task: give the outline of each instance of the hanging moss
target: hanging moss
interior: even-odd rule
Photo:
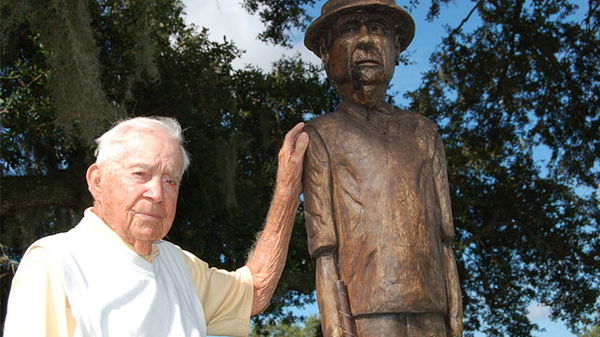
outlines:
[[[134,102],[134,96],[132,91],[136,83],[142,82],[146,79],[152,82],[160,80],[158,68],[156,62],[156,53],[157,47],[152,36],[152,32],[156,30],[154,26],[161,24],[156,20],[154,11],[156,4],[154,0],[147,0],[145,1],[138,1],[131,4],[128,10],[131,14],[131,22],[127,22],[130,26],[132,33],[133,43],[128,53],[132,57],[134,66],[126,80],[123,104]]]
[[[90,14],[89,2],[85,0],[7,0],[2,6],[2,16],[0,42],[3,47],[14,29],[19,29],[19,24],[30,22],[34,34],[39,33],[40,40],[46,51],[47,60],[52,70],[49,75],[52,100],[56,109],[56,128],[62,130],[70,137],[81,140],[86,145],[93,144],[93,139],[115,121],[126,116],[126,104],[135,104],[132,91],[135,85],[145,79],[154,82],[160,80],[155,58],[156,48],[152,34],[155,25],[161,24],[155,19],[154,0],[139,1],[129,5],[130,13],[135,14],[122,25],[128,25],[132,42],[124,52],[131,58],[131,69],[124,76],[124,86],[115,97],[121,97],[116,100],[109,99],[102,83],[102,69],[99,58],[99,51],[92,27],[92,18]]]
[[[27,1],[15,0],[5,0],[0,2],[0,48],[3,54],[8,46],[9,38],[11,31],[15,29],[25,21],[26,14],[30,9]]]
[[[94,40],[91,25],[91,18],[86,0],[59,0],[43,1],[33,0],[34,8],[33,23],[40,31],[42,41],[49,51],[48,60],[53,70],[51,77],[51,90],[57,113],[56,125],[70,135],[80,139],[85,143],[91,144],[96,136],[111,122],[125,115],[115,104],[108,101],[101,83],[101,69],[98,58],[99,52]]]
[[[230,210],[237,207],[237,200],[235,187],[238,155],[238,148],[236,139],[233,137],[220,145],[219,156],[217,157],[220,177],[221,181],[221,191],[224,197],[224,204],[226,209]]]

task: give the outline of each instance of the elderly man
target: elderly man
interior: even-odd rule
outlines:
[[[437,337],[462,335],[462,317],[461,298],[456,266],[450,244],[454,236],[443,146],[435,124],[423,116],[396,108],[385,101],[387,88],[401,53],[410,43],[414,34],[414,23],[411,17],[391,0],[330,0],[322,7],[322,15],[309,26],[305,39],[306,46],[322,59],[329,79],[342,99],[335,112],[328,113],[307,123],[305,131],[311,136],[304,167],[304,195],[309,252],[316,261],[316,286],[324,336],[336,336]]]
[[[267,307],[284,265],[301,187],[302,163],[308,140],[307,134],[302,132],[303,125],[299,124],[287,134],[279,154],[277,185],[264,229],[245,266],[233,272],[209,268],[206,263],[195,256],[164,240],[174,220],[181,178],[190,161],[182,144],[181,128],[175,120],[167,118],[140,118],[123,121],[98,139],[97,161],[87,170],[87,183],[94,200],[94,206],[86,210],[82,221],[70,231],[40,239],[28,249],[14,278],[9,300],[4,336],[203,336],[207,334],[247,336],[250,316],[260,313]]]

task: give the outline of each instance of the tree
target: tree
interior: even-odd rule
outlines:
[[[255,325],[253,327],[250,336],[253,337],[265,336],[278,337],[322,337],[320,322],[320,318],[317,316],[311,316],[306,319],[303,327],[289,320],[281,319],[265,326]]]
[[[582,337],[600,337],[600,325],[595,325],[590,329],[585,332],[585,333],[580,336]]]
[[[315,4],[315,0],[243,0],[242,4],[247,11],[253,14],[258,13],[266,28],[259,36],[262,41],[289,46],[290,39],[288,33],[292,28],[301,29],[306,28],[308,23],[311,21],[311,17],[307,15],[307,7]]]
[[[596,131],[600,126],[599,81],[597,71],[599,65],[598,2],[591,2],[582,23],[568,20],[577,7],[569,1],[474,1],[472,13],[478,13],[482,24],[468,33],[461,26],[450,29],[431,59],[433,69],[425,74],[421,88],[409,94],[412,100],[411,108],[435,119],[439,124],[446,144],[455,222],[458,232],[458,251],[464,294],[467,327],[485,331],[491,335],[527,335],[535,327],[524,318],[528,304],[533,300],[550,305],[552,318],[564,319],[574,332],[597,318],[600,284],[596,278],[600,265],[598,231],[599,210],[597,193],[576,193],[575,187],[582,186],[597,190],[599,178],[600,137]],[[546,168],[534,162],[534,150],[542,145],[550,149],[551,158]],[[487,315],[473,315],[485,311]]]
[[[248,249],[265,216],[273,186],[276,152],[285,131],[299,120],[333,110],[337,97],[320,78],[319,70],[296,59],[282,59],[268,73],[252,68],[234,71],[229,64],[239,53],[232,44],[209,42],[207,30],[194,30],[183,25],[180,2],[169,0],[120,1],[116,0],[72,1],[7,0],[1,3],[0,58],[0,143],[2,187],[0,238],[7,258],[0,260],[3,275],[36,237],[67,229],[79,219],[81,210],[90,204],[83,173],[93,158],[93,138],[120,116],[153,115],[176,116],[185,127],[193,164],[184,178],[177,217],[169,238],[214,265],[229,269],[242,265]],[[451,27],[431,60],[431,71],[424,74],[422,87],[408,95],[411,109],[435,119],[445,140],[457,237],[456,248],[464,296],[466,326],[469,331],[481,330],[492,336],[507,335],[530,336],[536,326],[526,319],[526,306],[534,300],[552,307],[552,317],[565,319],[574,330],[598,320],[600,250],[598,193],[599,137],[599,2],[592,0],[576,13],[575,1],[559,0],[471,1],[473,8],[458,27]],[[301,211],[297,220],[288,262],[266,321],[284,317],[283,307],[313,301],[313,265],[307,252]],[[244,0],[248,10],[260,13],[268,28],[262,38],[275,43],[288,43],[286,30],[307,23],[306,8],[313,0]],[[433,0],[429,3],[431,20],[441,17],[447,0]],[[534,150],[544,146],[552,154],[545,167],[535,161]],[[0,278],[2,304],[7,298],[10,277]],[[469,31],[464,23],[479,20]]]
[[[10,284],[10,267],[19,259],[28,245],[39,237],[68,229],[77,222],[83,209],[91,204],[84,177],[85,169],[93,159],[93,139],[118,118],[141,115],[175,116],[186,129],[187,147],[192,155],[192,166],[184,177],[177,217],[169,238],[215,266],[232,269],[244,264],[247,252],[262,226],[274,187],[277,152],[286,131],[309,114],[331,109],[333,97],[319,76],[318,70],[296,58],[280,60],[269,73],[250,68],[234,72],[230,63],[239,53],[232,44],[209,42],[207,29],[186,28],[181,17],[182,6],[176,1],[138,1],[125,4],[120,0],[66,2],[62,1],[40,2],[32,0],[3,2],[1,69],[2,116],[1,153],[2,174],[1,231],[3,251],[0,307],[4,310]],[[276,315],[285,306],[312,300],[311,261],[307,257],[303,226],[297,224],[287,270],[270,311]],[[49,25],[65,25],[55,30],[45,29]]]
[[[456,248],[464,294],[466,330],[481,330],[491,335],[530,335],[536,327],[526,317],[527,307],[533,300],[551,306],[551,318],[565,320],[574,332],[598,319],[600,284],[597,279],[600,262],[598,183],[600,176],[600,118],[599,38],[600,2],[502,0],[474,1],[458,27],[447,27],[447,33],[431,58],[431,70],[424,74],[422,87],[406,95],[411,101],[409,108],[437,121],[446,144],[455,224],[458,234]],[[307,12],[297,12],[302,18],[269,18],[266,10],[262,18],[279,27],[301,26]],[[428,20],[443,17],[444,5],[454,2],[449,0],[430,0]],[[544,150],[550,153],[546,166],[535,160],[536,152]],[[269,25],[262,36],[269,36],[275,30]],[[282,0],[269,2],[285,7],[289,2]],[[420,1],[410,0],[407,5],[413,9]]]

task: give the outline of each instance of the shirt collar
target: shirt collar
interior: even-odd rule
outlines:
[[[369,112],[376,111],[380,112],[387,115],[392,115],[395,109],[392,105],[385,103],[380,103],[376,105],[371,109],[369,109],[365,106],[352,102],[343,101],[339,103],[338,108],[339,110],[347,113],[357,118],[367,120]]]
[[[91,223],[93,228],[100,234],[112,240],[121,242],[130,249],[135,252],[133,245],[132,245],[125,241],[115,232],[98,216],[93,212],[93,207],[91,207],[86,209],[84,213],[84,217]],[[153,242],[150,254],[145,256],[141,255],[139,256],[151,263],[154,259],[160,252],[158,246]]]

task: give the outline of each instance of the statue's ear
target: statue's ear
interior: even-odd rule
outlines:
[[[324,38],[322,37],[319,42],[319,45],[320,57],[324,65],[327,65],[329,58],[329,49],[326,42]]]
[[[395,64],[397,67],[400,63],[400,55],[403,50],[404,41],[403,40],[399,34],[396,34],[395,43]]]

